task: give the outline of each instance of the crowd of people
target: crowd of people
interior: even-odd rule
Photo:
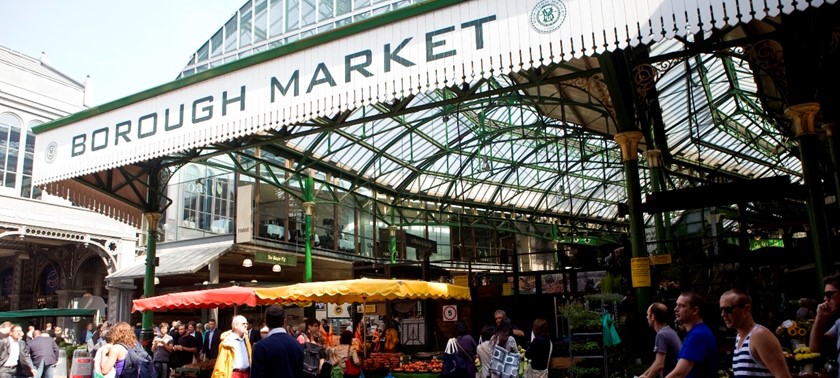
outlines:
[[[58,345],[62,340],[62,331],[60,327],[54,327],[48,322],[43,330],[37,329],[33,326],[29,326],[25,334],[21,326],[7,321],[0,325],[0,378],[25,377],[52,378],[59,356],[59,349]]]

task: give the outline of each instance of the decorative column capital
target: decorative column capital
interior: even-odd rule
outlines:
[[[148,224],[149,230],[152,230],[157,231],[159,222],[160,221],[162,217],[162,213],[156,212],[145,212],[147,213],[143,213],[143,214],[146,219]]]
[[[657,149],[650,150],[646,150],[643,154],[647,160],[648,167],[653,168],[657,168],[661,166],[661,151]]]
[[[643,134],[639,131],[630,131],[621,133],[615,135],[614,140],[619,144],[622,154],[622,160],[625,161],[638,160],[638,144],[643,138]]]
[[[794,125],[796,136],[797,137],[807,134],[815,134],[816,131],[814,123],[816,114],[820,111],[820,103],[813,102],[794,105],[784,110],[785,116],[791,119]]]
[[[835,126],[833,123],[827,123],[822,126],[826,133],[829,138],[833,137]]]
[[[310,202],[303,202],[302,205],[304,209],[306,215],[313,215],[315,206],[315,202],[308,201]]]

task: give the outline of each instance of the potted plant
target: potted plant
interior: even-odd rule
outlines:
[[[600,329],[600,323],[601,323],[599,314],[586,308],[584,304],[576,302],[562,305],[559,312],[568,322],[570,329],[579,330],[591,330],[595,325],[595,328]]]

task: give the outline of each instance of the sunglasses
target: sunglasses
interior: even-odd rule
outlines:
[[[835,294],[839,292],[840,291],[825,291],[824,296],[824,297],[828,299],[832,298]]]
[[[736,304],[738,305],[725,306],[720,308],[721,311],[726,314],[732,314],[735,309],[738,308],[744,308],[745,306],[745,304]]]

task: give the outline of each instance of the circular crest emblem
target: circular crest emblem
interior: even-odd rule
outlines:
[[[56,142],[52,142],[50,143],[49,143],[46,149],[45,155],[45,159],[47,163],[51,163],[55,161],[57,154],[57,144]]]
[[[566,18],[567,12],[565,5],[561,0],[540,0],[532,10],[530,14],[530,19],[532,27],[537,31],[541,33],[549,33],[558,29],[562,24]]]

